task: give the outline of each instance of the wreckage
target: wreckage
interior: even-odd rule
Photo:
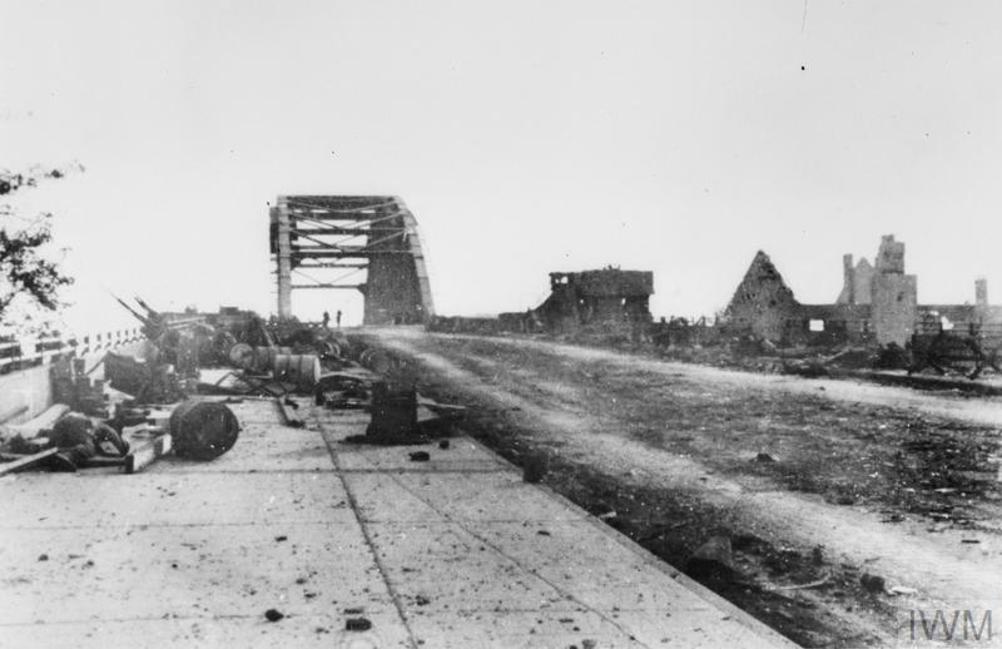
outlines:
[[[0,474],[37,467],[62,470],[114,465],[131,474],[168,453],[190,460],[210,461],[224,454],[237,442],[240,424],[226,405],[226,399],[273,398],[289,426],[303,426],[294,395],[310,395],[316,404],[333,408],[360,408],[372,412],[372,423],[362,441],[381,444],[416,443],[463,413],[462,407],[442,405],[420,397],[412,384],[398,375],[399,363],[384,352],[349,339],[340,331],[290,320],[267,323],[254,313],[224,307],[216,314],[158,312],[138,297],[136,309],[120,298],[118,302],[139,320],[145,340],[135,354],[109,350],[89,368],[84,358],[54,357],[49,367],[55,405],[25,425],[11,428],[2,448]],[[87,452],[78,452],[59,444],[68,437],[60,431],[73,422],[73,447],[83,444]],[[103,448],[108,434],[116,441],[115,450]],[[103,379],[90,378],[101,367]]]

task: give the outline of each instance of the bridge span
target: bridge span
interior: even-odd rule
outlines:
[[[270,210],[270,245],[277,272],[279,318],[292,317],[292,290],[359,290],[364,296],[363,324],[372,325],[425,323],[434,313],[430,285],[415,217],[399,197],[389,196],[301,195],[282,195]]]

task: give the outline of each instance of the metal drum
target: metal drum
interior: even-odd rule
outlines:
[[[253,369],[263,372],[274,368],[275,359],[280,355],[288,355],[292,354],[292,347],[254,347],[254,354]]]
[[[228,356],[231,362],[237,366],[246,369],[250,369],[254,361],[254,349],[249,345],[245,343],[236,343],[229,348]]]
[[[216,402],[190,400],[182,403],[174,409],[169,419],[168,426],[173,438],[173,446],[176,456],[198,460],[211,460],[227,452],[236,442],[239,431],[239,423],[235,415],[226,405]]]
[[[274,376],[276,380],[292,383],[298,387],[311,389],[316,385],[321,373],[321,366],[319,357],[313,354],[303,355],[280,354],[275,356],[273,367]]]

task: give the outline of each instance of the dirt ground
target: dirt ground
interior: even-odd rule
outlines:
[[[800,644],[809,647],[851,647],[908,643],[913,611],[991,610],[997,602],[1002,565],[1002,497],[999,479],[999,448],[1002,399],[914,391],[849,381],[817,380],[721,370],[537,340],[428,334],[413,328],[376,331],[377,344],[408,360],[404,368],[426,396],[471,407],[463,428],[518,464],[548,465],[544,482]],[[697,571],[687,560],[700,545],[718,534],[731,540],[734,570]],[[888,591],[897,585],[910,590],[897,594]]]

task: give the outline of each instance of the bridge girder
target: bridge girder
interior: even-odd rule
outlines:
[[[276,205],[270,209],[270,235],[271,251],[277,270],[279,318],[292,317],[292,290],[297,289],[329,289],[358,288],[364,295],[364,324],[421,323],[435,314],[416,219],[399,197],[386,196],[288,195],[279,197]],[[315,278],[304,274],[302,269],[331,273],[331,269],[346,269],[350,272],[336,277]],[[361,272],[367,273],[365,280],[357,284],[343,282],[347,278]],[[293,283],[293,274],[305,277],[310,283]],[[332,263],[341,259],[350,261],[345,263]]]

